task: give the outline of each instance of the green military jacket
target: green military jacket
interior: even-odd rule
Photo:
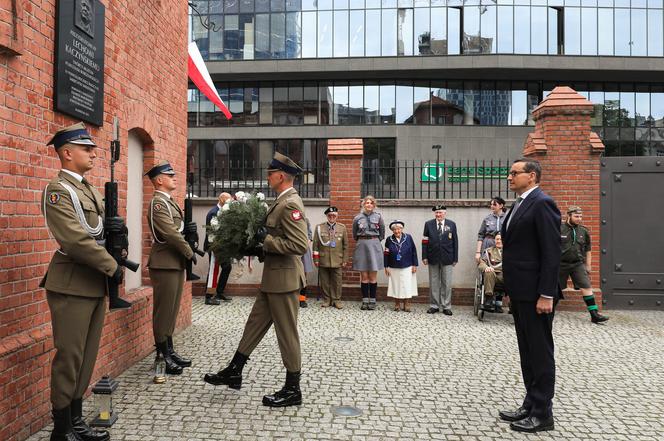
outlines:
[[[41,209],[50,232],[61,248],[54,254],[40,286],[49,291],[86,297],[103,297],[107,291],[107,276],[112,276],[118,267],[116,261],[106,250],[103,243],[104,198],[93,186],[78,181],[75,177],[61,170],[57,177],[50,181],[43,192]]]
[[[161,192],[155,191],[148,210],[148,222],[153,241],[148,263],[148,268],[155,269],[185,270],[186,261],[192,258],[193,252],[182,234],[184,226],[182,211],[172,198]]]
[[[304,214],[304,207],[301,199],[294,188],[290,188],[276,200],[268,210],[266,220],[266,226],[268,234],[264,241],[263,247],[265,255],[261,286],[261,291],[269,293],[283,293],[296,291],[307,285],[301,257],[306,253],[308,246],[307,226]]]
[[[492,267],[496,273],[502,273],[502,249],[495,246],[487,248],[483,254],[480,262],[478,267],[480,271],[484,272],[488,267]]]
[[[561,225],[561,233],[562,253],[561,262],[565,264],[585,263],[586,254],[591,248],[591,243],[589,231],[583,225],[571,226],[566,222]]]
[[[348,261],[348,238],[346,226],[337,222],[334,229],[334,238],[330,237],[330,230],[327,222],[323,222],[315,227],[313,234],[313,253],[314,261],[324,268],[337,268],[341,267],[343,263]],[[334,240],[334,247],[330,246]]]

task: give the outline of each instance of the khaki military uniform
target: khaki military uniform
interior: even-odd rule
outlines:
[[[148,222],[153,240],[151,251],[148,262],[149,271],[154,293],[153,306],[153,332],[156,343],[163,343],[174,333],[185,277],[184,271],[186,262],[192,258],[193,252],[181,233],[183,229],[183,214],[181,209],[166,193],[155,191],[148,212]]]
[[[504,286],[504,281],[502,269],[502,250],[493,245],[493,247],[487,248],[484,253],[478,267],[482,273],[483,277],[485,292],[488,296],[494,294],[496,285],[500,286]],[[483,272],[489,267],[493,268],[495,272]]]
[[[314,261],[318,264],[319,272],[319,284],[324,296],[324,304],[333,305],[341,300],[342,284],[342,267],[344,263],[348,261],[348,237],[345,225],[337,222],[332,227],[328,222],[324,222],[316,226],[313,235],[313,245]]]
[[[48,229],[60,247],[54,254],[40,286],[46,289],[49,308],[51,312],[54,345],[56,349],[51,372],[51,401],[54,409],[60,409],[69,406],[72,400],[82,398],[89,384],[97,356],[106,307],[104,300],[107,290],[107,276],[113,276],[119,265],[103,246],[103,236],[104,200],[101,194],[84,179],[81,183],[73,175],[61,170],[57,177],[48,184],[42,195],[42,210]]]
[[[559,278],[559,284],[561,289],[565,289],[569,278],[571,277],[575,289],[591,289],[591,284],[589,275],[586,266],[586,255],[591,249],[591,240],[589,231],[583,225],[572,225],[566,222],[561,225],[561,238],[562,248]]]
[[[245,327],[237,352],[250,355],[273,323],[284,365],[289,372],[299,372],[301,367],[301,353],[297,322],[299,310],[299,292],[306,284],[301,256],[305,254],[308,247],[307,229],[302,201],[295,189],[291,188],[281,193],[268,211],[266,219],[267,236],[264,243],[265,258],[260,292],[257,297]]]

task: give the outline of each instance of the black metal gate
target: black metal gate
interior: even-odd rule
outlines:
[[[601,190],[601,220],[601,276],[603,299],[607,308],[654,309],[664,309],[664,158],[656,157],[606,157],[601,160],[600,184]]]

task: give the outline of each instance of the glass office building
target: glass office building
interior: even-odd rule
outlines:
[[[190,154],[201,167],[223,154],[259,162],[268,160],[272,149],[293,145],[300,161],[325,161],[326,139],[351,136],[365,139],[366,156],[397,159],[431,157],[431,145],[442,144],[442,156],[452,159],[502,159],[518,157],[528,132],[532,130],[532,110],[556,85],[569,85],[594,103],[593,128],[605,142],[607,155],[664,155],[664,1],[658,0],[198,0],[190,10],[190,38],[198,44],[220,94],[234,115],[229,122],[192,86],[188,94]]]

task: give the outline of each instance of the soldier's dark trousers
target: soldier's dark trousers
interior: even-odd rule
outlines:
[[[238,352],[247,356],[251,354],[272,325],[274,324],[279,347],[284,365],[289,372],[299,372],[301,368],[301,355],[299,335],[297,325],[299,310],[299,290],[288,293],[266,293],[261,291],[257,296],[238,347]]]
[[[180,303],[185,276],[184,270],[170,270],[150,269],[149,271],[151,280],[153,285],[153,330],[155,342],[162,343],[166,341],[168,336],[172,336],[174,332],[178,313],[180,308]]]
[[[54,346],[56,350],[51,369],[51,401],[54,409],[62,409],[70,405],[71,401],[82,397],[88,387],[98,353],[100,338],[104,322],[105,308],[105,297],[86,297],[63,294],[47,291],[47,301],[51,312]]]

